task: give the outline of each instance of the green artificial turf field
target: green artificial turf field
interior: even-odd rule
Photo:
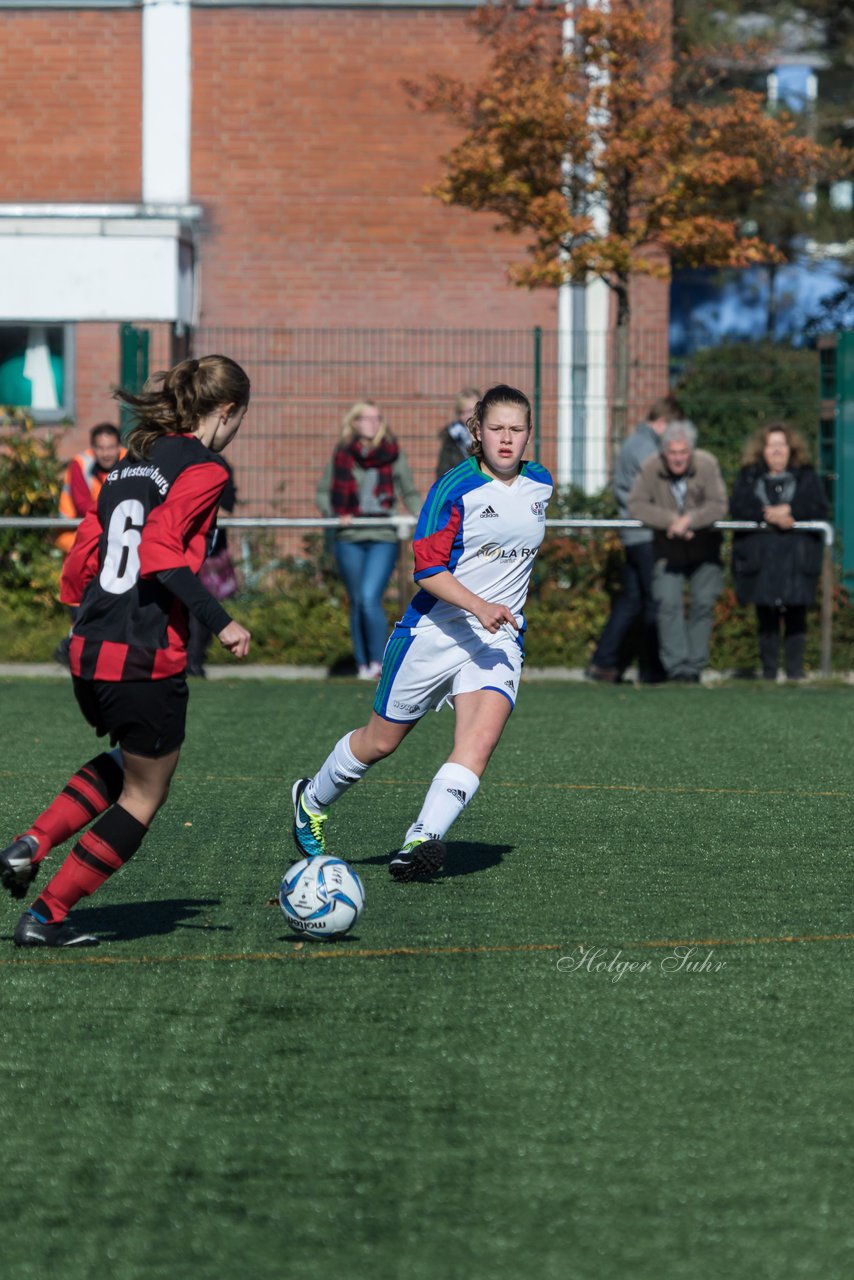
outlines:
[[[450,744],[452,714],[433,715],[331,813],[329,848],[353,862],[366,884],[367,910],[351,936],[323,947],[298,941],[269,900],[292,861],[290,785],[367,714],[371,693],[360,685],[225,681],[193,686],[189,735],[170,798],[139,856],[75,914],[104,940],[97,952],[16,952],[10,938],[20,908],[5,895],[0,906],[2,1210],[2,1280],[269,1280],[339,1276],[354,1280],[692,1280],[851,1276],[854,1097],[851,958],[852,689],[740,687],[637,689],[528,684],[475,802],[451,833],[447,872],[435,884],[395,885],[384,867]],[[0,681],[3,744],[0,834],[13,837],[96,749],[64,681]]]

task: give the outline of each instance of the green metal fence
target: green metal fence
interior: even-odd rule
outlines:
[[[371,397],[380,404],[403,449],[422,497],[436,476],[440,431],[452,416],[454,396],[464,386],[486,387],[500,380],[521,387],[533,400],[535,430],[532,451],[559,479],[593,493],[609,483],[612,455],[608,409],[613,395],[613,362],[609,334],[560,334],[554,329],[336,329],[215,327],[201,326],[185,339],[183,349],[196,355],[219,350],[245,365],[253,384],[252,403],[246,425],[229,451],[236,471],[241,515],[305,517],[316,513],[315,490],[337,440],[343,415],[354,401]],[[731,480],[744,439],[764,416],[785,417],[806,430],[820,450],[823,474],[835,484],[837,454],[842,452],[837,372],[854,365],[842,342],[832,371],[822,365],[822,376],[834,389],[820,388],[817,354],[773,350],[760,354],[742,347],[717,352],[721,380],[707,377],[688,408],[700,428],[701,442],[716,450]],[[672,367],[663,332],[634,330],[631,341],[629,422],[641,420],[654,399],[691,374],[691,366]],[[123,381],[139,386],[147,372],[168,366],[183,353],[167,325],[122,328]],[[827,404],[833,423],[818,431]],[[854,413],[854,387],[850,388],[847,413]],[[836,519],[839,523],[842,487],[838,487]]]
[[[302,515],[315,511],[314,489],[335,445],[343,416],[353,402],[366,398],[377,400],[400,441],[422,496],[436,477],[440,430],[452,419],[454,396],[464,386],[486,387],[500,381],[521,387],[532,399],[535,427],[532,453],[554,471],[559,463],[558,433],[563,432],[565,478],[594,489],[606,483],[608,458],[607,417],[610,372],[607,334],[582,359],[554,331],[539,329],[260,329],[201,327],[192,334],[193,354],[220,350],[245,365],[254,386],[250,416],[231,452],[237,474],[242,514]],[[669,383],[665,335],[636,334],[632,354],[632,412],[639,418]],[[565,363],[573,355],[575,391],[568,387]],[[580,403],[578,389],[583,383],[585,404]]]

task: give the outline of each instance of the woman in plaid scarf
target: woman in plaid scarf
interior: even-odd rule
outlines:
[[[359,678],[376,679],[379,675],[388,632],[382,600],[398,556],[398,541],[395,527],[382,519],[393,513],[396,499],[400,499],[413,515],[420,509],[421,499],[404,456],[375,401],[361,401],[353,405],[343,419],[340,440],[317,488],[317,505],[325,516],[338,516],[342,524],[336,532],[334,547],[336,561],[350,600],[350,629]],[[353,517],[376,519],[376,526],[350,526]]]

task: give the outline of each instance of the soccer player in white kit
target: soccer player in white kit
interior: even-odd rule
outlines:
[[[390,859],[389,870],[396,879],[408,880],[436,875],[445,859],[444,835],[473,797],[516,701],[523,660],[524,606],[534,559],[544,536],[546,508],[554,486],[549,472],[536,462],[522,462],[533,424],[528,397],[512,387],[498,384],[482,396],[468,425],[473,438],[472,455],[434,483],[421,510],[414,537],[415,580],[421,587],[388,641],[369,723],[342,737],[313,778],[297,780],[293,789],[295,843],[305,857],[326,853],[323,829],[327,809],[378,761],[393,753],[420,718],[430,709],[452,704],[456,718],[453,750],[433,780],[418,816],[405,833],[401,849]]]

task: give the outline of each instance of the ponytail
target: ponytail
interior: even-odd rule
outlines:
[[[165,434],[192,434],[199,425],[200,420],[224,405],[231,404],[237,409],[245,408],[249,403],[250,383],[244,370],[228,357],[216,354],[184,360],[169,370],[155,373],[148,379],[139,394],[120,388],[115,389],[114,397],[130,409],[134,424],[127,437],[128,452],[133,458],[146,459],[155,441]]]

